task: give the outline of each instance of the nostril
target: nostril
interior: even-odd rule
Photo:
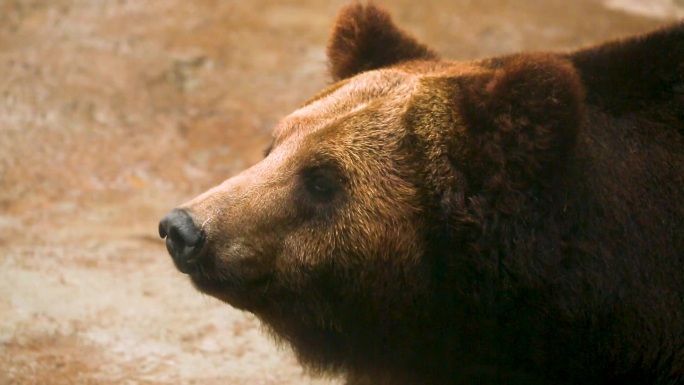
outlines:
[[[166,237],[167,235],[167,222],[165,217],[161,222],[160,222],[158,227],[159,235],[162,239]]]
[[[188,273],[193,269],[195,258],[200,251],[203,238],[202,231],[196,226],[192,217],[185,210],[175,209],[160,221],[159,228],[159,236],[166,239],[166,243],[167,249],[178,269],[183,272]]]
[[[174,243],[182,244],[184,246],[194,246],[198,244],[201,239],[201,231],[195,224],[191,216],[186,211],[178,209],[175,209],[163,218],[159,224],[159,234],[161,238],[170,237]]]

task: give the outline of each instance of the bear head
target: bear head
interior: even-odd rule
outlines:
[[[396,27],[385,12],[372,5],[353,4],[343,9],[336,22],[328,48],[330,72],[335,83],[278,123],[264,160],[178,208],[163,220],[159,229],[179,270],[188,274],[197,289],[256,315],[279,337],[291,343],[304,363],[329,370],[350,365],[359,350],[382,357],[397,346],[385,343],[396,335],[415,334],[416,329],[434,329],[437,342],[441,320],[435,321],[435,308],[448,296],[476,297],[486,290],[468,274],[494,263],[476,246],[497,216],[514,215],[529,196],[550,184],[571,156],[582,118],[583,91],[575,68],[560,54],[524,54],[473,62],[440,61],[433,51]],[[406,337],[401,344],[419,344]],[[456,276],[445,271],[460,270]]]

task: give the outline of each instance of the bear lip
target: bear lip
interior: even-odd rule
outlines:
[[[270,278],[265,276],[247,281],[239,281],[205,277],[196,275],[190,276],[193,286],[200,292],[216,298],[238,309],[254,312],[264,306],[264,299],[266,296],[266,290],[269,286]]]
[[[199,274],[194,274],[189,276],[193,284],[198,290],[209,295],[224,294],[235,291],[251,290],[265,286],[269,279],[267,276],[256,277],[248,280],[234,279],[215,277]]]

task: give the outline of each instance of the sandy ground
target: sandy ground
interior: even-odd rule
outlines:
[[[98,0],[0,0],[0,384],[331,384],[335,380],[307,378],[285,347],[280,349],[262,334],[254,318],[195,292],[186,278],[175,270],[157,233],[157,220],[171,208],[259,160],[275,122],[327,84],[324,49],[331,21],[342,1]],[[566,49],[650,29],[684,16],[684,0],[581,0],[387,1],[386,5],[400,23],[448,57],[466,59],[524,50]]]

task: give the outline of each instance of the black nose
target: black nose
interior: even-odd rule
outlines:
[[[203,245],[204,237],[203,233],[195,224],[192,218],[186,211],[179,209],[174,209],[161,220],[159,224],[159,236],[166,239],[166,244],[168,252],[172,257],[175,265],[182,273],[191,274],[196,270],[196,259]]]

